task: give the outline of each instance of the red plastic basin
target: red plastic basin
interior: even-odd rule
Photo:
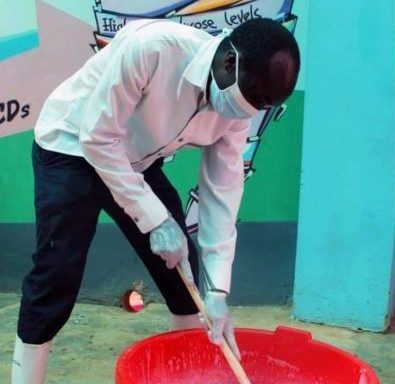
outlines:
[[[253,384],[379,384],[379,380],[371,367],[356,357],[330,345],[312,340],[311,333],[291,328],[278,327],[275,332],[253,329],[236,328],[236,336],[242,355],[242,365]],[[145,339],[126,349],[119,357],[116,366],[116,384],[238,384],[220,350],[209,342],[205,333],[201,330],[189,330],[161,334]]]

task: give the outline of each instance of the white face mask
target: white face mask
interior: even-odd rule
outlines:
[[[235,119],[241,119],[250,118],[260,112],[250,104],[243,96],[238,85],[239,65],[239,56],[237,50],[231,42],[230,43],[235,52],[236,58],[235,83],[224,89],[220,89],[214,77],[212,69],[211,72],[212,80],[210,86],[210,101],[215,111],[225,117]]]

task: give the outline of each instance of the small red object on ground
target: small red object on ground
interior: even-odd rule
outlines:
[[[144,308],[144,302],[142,296],[136,291],[132,289],[130,289],[123,295],[122,302],[122,307],[126,310],[132,312],[138,312]]]

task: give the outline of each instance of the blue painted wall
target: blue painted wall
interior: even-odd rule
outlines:
[[[394,90],[395,53],[394,2],[386,0],[373,1],[351,0],[347,2],[336,0],[330,2],[310,1],[307,52],[306,86],[298,240],[294,294],[294,316],[304,320],[377,331],[385,329],[391,304],[391,277],[394,254],[394,184],[395,95]]]

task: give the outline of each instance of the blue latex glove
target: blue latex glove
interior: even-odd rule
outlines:
[[[212,327],[211,331],[207,332],[212,343],[219,345],[222,343],[222,337],[225,337],[231,349],[239,361],[241,358],[240,352],[235,338],[233,326],[230,313],[226,301],[227,294],[223,292],[207,291],[204,302],[207,315],[211,321]]]
[[[193,284],[194,282],[192,271],[188,259],[188,249],[187,238],[176,221],[170,216],[161,224],[150,232],[150,245],[152,252],[160,256],[166,263],[167,268],[171,269],[175,268],[178,263],[181,267],[186,280],[189,284]]]

